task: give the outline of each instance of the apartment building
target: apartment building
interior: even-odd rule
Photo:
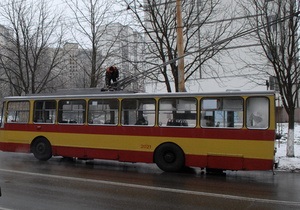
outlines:
[[[97,64],[99,68],[100,74],[99,82],[97,87],[101,88],[105,86],[105,71],[108,66],[116,66],[119,70],[119,81],[123,81],[124,79],[133,75],[136,75],[143,71],[143,45],[144,45],[142,36],[127,25],[127,27],[119,23],[113,23],[113,24],[102,26],[99,31],[102,33],[99,37],[99,50],[97,53]],[[65,69],[63,74],[66,79],[65,88],[87,88],[88,80],[87,82],[89,69],[92,67],[87,53],[91,53],[90,49],[81,50],[78,43],[67,43],[64,47],[66,52],[65,57]],[[130,91],[144,91],[144,85],[143,78],[137,80],[133,80],[120,88]]]
[[[264,90],[269,89],[270,79],[272,75],[272,67],[265,56],[259,40],[255,38],[255,25],[251,25],[251,21],[255,21],[255,12],[251,14],[244,7],[241,1],[230,0],[220,1],[186,0],[182,1],[182,13],[183,23],[185,55],[185,77],[187,80],[185,84],[187,91],[192,92],[202,92],[234,90]],[[156,1],[144,0],[146,25],[149,31],[152,31],[152,39],[157,31],[156,25],[151,23],[160,18],[160,20],[169,21],[169,32],[173,35],[171,49],[176,50],[176,23],[174,19],[176,11],[176,1],[168,1],[162,0]],[[146,90],[149,92],[166,91],[166,84],[152,80],[147,80]],[[145,36],[146,43],[153,46],[149,37]],[[169,15],[173,15],[173,21],[165,18]],[[169,78],[172,85],[175,82],[173,78]],[[157,63],[163,64],[159,57]],[[147,68],[153,67],[153,65],[148,64]],[[167,66],[170,75],[172,70]],[[152,14],[156,10],[157,15]],[[163,81],[162,77],[158,80]],[[175,91],[173,87],[172,91]]]

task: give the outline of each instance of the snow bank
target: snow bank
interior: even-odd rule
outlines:
[[[294,133],[295,137],[294,145],[295,157],[291,158],[286,157],[286,147],[287,135],[288,127],[287,123],[281,123],[283,124],[278,124],[278,128],[277,132],[281,133],[282,134],[282,138],[276,142],[277,154],[276,152],[275,158],[280,161],[279,162],[278,170],[282,170],[291,171],[295,172],[296,171],[300,172],[300,124],[298,123],[295,124],[295,129]]]

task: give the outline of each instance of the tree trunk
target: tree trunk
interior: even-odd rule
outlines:
[[[286,156],[288,157],[292,157],[296,156],[294,154],[294,109],[291,108],[289,111],[288,116],[289,114],[288,131],[288,136],[287,143]]]

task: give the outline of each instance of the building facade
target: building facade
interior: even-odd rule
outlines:
[[[239,1],[231,0],[221,1],[183,0],[182,3],[182,10],[184,37],[185,58],[185,84],[187,91],[194,92],[204,92],[234,90],[265,90],[269,88],[267,85],[272,74],[272,69],[263,53],[259,40],[255,38],[255,26],[250,23],[255,20],[251,15],[255,16],[255,13],[249,15],[243,8],[244,5]],[[149,31],[154,31],[151,36],[154,37],[157,30],[152,22],[154,18],[152,13],[155,7],[161,20],[166,21],[165,15],[173,15],[173,21],[168,26],[173,28],[171,34],[172,45],[171,49],[176,51],[176,24],[175,20],[176,12],[176,1],[171,2],[163,0],[156,1],[144,0],[145,7],[151,9],[145,9],[145,13],[146,25]],[[147,92],[167,91],[164,83],[147,80]],[[152,45],[151,38],[145,36],[146,42]],[[152,63],[158,63],[162,64],[161,58],[155,58],[159,61]],[[166,68],[171,71],[169,64]],[[147,68],[151,68],[154,66],[148,65]],[[158,80],[163,82],[163,77]],[[176,82],[170,78],[171,82]],[[175,59],[176,66],[178,61]],[[262,66],[265,68],[257,68]],[[175,91],[173,87],[172,91]]]
[[[131,27],[127,25],[123,25],[119,23],[114,23],[107,26],[103,26],[101,30],[105,31],[101,37],[100,43],[102,47],[101,50],[103,52],[102,56],[106,58],[103,63],[103,67],[116,66],[119,70],[119,81],[124,82],[124,86],[120,88],[127,90],[138,92],[144,92],[144,78],[139,76],[144,70],[144,40],[142,35],[136,31]],[[134,77],[133,79],[126,81],[128,77]]]

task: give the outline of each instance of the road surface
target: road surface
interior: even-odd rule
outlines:
[[[0,184],[2,192],[0,199],[0,210],[21,209],[61,210],[68,209],[76,210],[89,209],[173,209],[226,209],[230,210],[237,209],[300,209],[300,173],[278,172],[274,175],[271,171],[255,172],[235,172],[227,171],[225,176],[204,174],[200,169],[191,169],[181,173],[164,173],[153,164],[131,163],[122,163],[114,161],[105,161],[97,160],[93,161],[71,160],[55,157],[46,162],[37,161],[31,154],[5,153],[0,151]]]

